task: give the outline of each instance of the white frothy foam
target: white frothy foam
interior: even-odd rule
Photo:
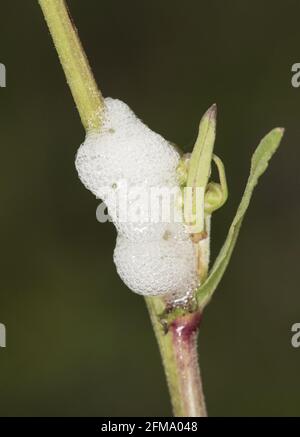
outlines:
[[[105,199],[110,214],[118,232],[117,242],[114,254],[114,259],[118,273],[122,279],[132,291],[146,296],[157,295],[170,295],[177,299],[193,293],[198,284],[198,279],[194,246],[187,233],[183,223],[175,223],[172,217],[166,222],[160,221],[153,223],[145,221],[135,222],[129,221],[123,222],[112,207],[112,195],[108,192],[117,192],[120,188],[120,182],[125,180],[129,187],[141,187],[144,192],[154,187],[166,187],[171,189],[178,186],[176,170],[179,160],[179,154],[175,148],[161,136],[153,132],[139,119],[135,115],[127,105],[119,100],[105,98],[104,122],[100,134],[90,133],[80,147],[76,157],[76,167],[80,178],[84,185],[98,198]],[[173,206],[174,200],[170,200]]]

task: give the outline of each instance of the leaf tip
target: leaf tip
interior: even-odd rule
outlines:
[[[210,107],[205,114],[205,116],[210,116],[208,117],[214,120],[216,120],[217,114],[217,105],[215,102],[214,104],[210,106]]]
[[[282,138],[285,132],[285,128],[281,127],[276,127],[278,128],[274,128],[271,132],[278,134],[280,136],[280,140]]]
[[[201,127],[203,124],[208,123],[215,128],[216,124],[217,114],[217,106],[218,105],[215,104],[211,105],[201,118],[199,127]]]
[[[276,134],[277,138],[277,148],[281,142],[282,139],[285,132],[285,128],[282,127],[278,127],[273,130],[273,132]]]

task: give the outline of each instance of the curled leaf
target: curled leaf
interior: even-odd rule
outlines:
[[[213,160],[217,167],[219,175],[220,183],[213,182],[209,182],[206,189],[205,198],[205,211],[207,214],[211,214],[218,209],[222,207],[227,200],[228,196],[228,190],[226,178],[225,168],[223,163],[221,159],[215,155],[213,155]]]

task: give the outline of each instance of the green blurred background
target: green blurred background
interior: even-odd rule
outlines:
[[[228,204],[214,216],[212,250],[215,255],[223,240],[245,185],[251,155],[260,138],[273,127],[283,126],[287,129],[284,141],[256,192],[230,266],[211,305],[206,310],[199,341],[199,351],[209,414],[213,416],[300,415],[300,349],[291,348],[291,324],[300,322],[299,257],[299,228],[300,90],[291,86],[291,65],[299,61],[300,3],[296,0],[209,0],[152,0],[134,1],[70,0],[69,5],[98,82],[104,95],[123,99],[151,128],[189,151],[195,137],[200,117],[213,102],[218,103],[218,130],[216,150],[226,164],[230,193]],[[0,61],[7,66],[7,89],[0,89],[1,163],[1,260],[0,321],[7,326],[7,349],[0,349],[0,415],[109,416],[170,415],[171,411],[158,352],[143,299],[129,291],[117,276],[112,258],[116,235],[112,225],[96,223],[95,213],[98,202],[79,182],[74,166],[74,154],[85,136],[37,2],[1,0],[0,30]]]

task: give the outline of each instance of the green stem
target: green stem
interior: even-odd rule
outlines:
[[[206,417],[207,415],[198,360],[197,345],[197,339],[199,326],[201,319],[201,313],[197,311],[185,314],[177,317],[171,322],[166,330],[162,324],[159,316],[163,308],[163,302],[158,298],[154,298],[148,297],[146,301],[159,347],[167,380],[174,416],[179,417]]]
[[[155,333],[157,338],[168,382],[173,409],[176,416],[206,416],[206,411],[197,356],[197,336],[200,314],[196,312],[190,313],[184,311],[169,324],[169,331],[165,334],[159,315],[164,311],[164,305],[160,299],[152,298],[147,298],[146,301]],[[82,46],[64,0],[39,0],[63,68],[81,118],[82,123],[86,131],[93,130],[101,130],[101,117],[104,105],[101,93],[98,89]]]
[[[47,23],[68,82],[85,130],[99,130],[101,125],[101,115],[103,108],[103,99],[94,78],[88,61],[83,48],[79,39],[77,31],[70,17],[65,0],[38,0]]]

